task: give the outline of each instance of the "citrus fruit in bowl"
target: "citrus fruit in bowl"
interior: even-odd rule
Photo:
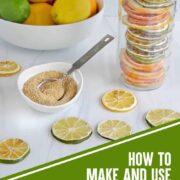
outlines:
[[[13,16],[6,12],[1,12],[4,10],[0,8],[0,38],[12,44],[25,48],[29,49],[42,50],[49,50],[65,48],[70,47],[78,43],[87,38],[97,30],[103,17],[104,7],[104,0],[63,0],[22,0],[14,0],[21,4],[15,7],[10,4],[4,4],[4,7],[8,7],[10,13],[15,12]],[[19,10],[23,8],[22,12]],[[21,16],[17,13],[20,12]],[[0,0],[0,5],[2,1],[4,1]],[[10,0],[6,1],[10,3]],[[79,6],[78,4],[82,4]]]

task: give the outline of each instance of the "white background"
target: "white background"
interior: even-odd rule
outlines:
[[[120,82],[120,73],[119,64],[117,64],[117,52],[118,34],[117,17],[115,17],[117,5],[115,6],[111,4],[118,2],[111,0],[106,0],[109,2],[106,7],[106,17],[103,19],[102,24],[96,33],[86,41],[82,42],[75,46],[68,49],[46,52],[48,51],[36,51],[19,48],[0,40],[0,57],[3,59],[7,59],[14,60],[18,63],[25,69],[31,67],[31,66],[54,61],[64,61],[72,63],[107,33],[112,34],[116,39],[102,51],[93,58],[87,65],[82,68],[85,83],[82,95],[78,102],[71,108],[55,114],[45,114],[37,112],[28,107],[21,98],[16,86],[18,76],[8,77],[4,78],[0,76],[0,140],[5,138],[14,137],[21,138],[28,142],[31,148],[31,153],[25,160],[17,164],[9,165],[0,164],[0,177],[8,175],[31,167],[51,161],[107,142],[109,142],[97,135],[96,130],[97,124],[103,120],[110,119],[121,119],[127,122],[131,125],[133,133],[135,133],[149,128],[144,119],[145,114],[151,109],[158,108],[169,108],[180,112],[180,39],[179,35],[180,29],[180,23],[177,23],[174,33],[173,54],[170,63],[170,69],[168,73],[168,78],[161,88],[154,91],[142,92],[130,90],[137,96],[138,102],[137,108],[130,112],[126,113],[112,113],[103,108],[100,102],[101,96],[108,90],[116,88],[128,89]],[[94,132],[90,139],[78,145],[67,145],[59,142],[51,136],[50,129],[53,122],[65,116],[77,116],[88,121],[93,128]]]

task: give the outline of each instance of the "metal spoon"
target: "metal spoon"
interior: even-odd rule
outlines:
[[[67,77],[67,76],[71,75],[74,71],[80,68],[87,62],[96,54],[108,44],[115,38],[110,35],[107,35],[103,38],[93,47],[79,59],[75,62],[69,70],[65,73],[64,74],[61,78],[57,79],[58,78],[50,78],[43,81],[39,84],[38,84],[37,88],[39,88],[39,89],[45,84],[49,82],[58,81],[62,81],[62,85],[63,83],[64,85],[63,81],[64,82]]]

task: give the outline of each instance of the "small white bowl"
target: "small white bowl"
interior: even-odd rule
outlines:
[[[25,82],[30,78],[42,72],[51,71],[55,71],[66,72],[70,69],[72,65],[68,63],[60,62],[55,62],[53,63],[44,64],[36,66],[35,66],[23,71],[18,78],[18,88],[21,95],[27,104],[34,109],[41,112],[52,113],[57,112],[63,110],[73,104],[79,97],[82,91],[83,85],[83,78],[82,74],[80,70],[76,70],[72,75],[73,78],[76,82],[78,86],[78,91],[74,98],[72,99],[68,102],[64,104],[56,106],[48,106],[39,104],[33,101],[26,96],[25,95],[23,92],[23,87]]]
[[[104,7],[104,0],[97,0],[97,2],[99,6],[99,12],[95,15],[85,20],[75,23],[62,25],[44,26],[35,26],[15,23],[7,21],[0,19],[0,38],[12,44],[25,48],[39,50],[50,50],[70,47],[87,38],[94,32],[98,30],[99,28],[100,23],[103,17]]]

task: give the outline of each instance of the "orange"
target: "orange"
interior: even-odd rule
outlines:
[[[98,10],[98,6],[96,0],[90,0],[91,2],[91,16],[95,15],[96,14]]]
[[[37,3],[29,5],[31,6],[31,13],[27,20],[24,22],[25,24],[34,25],[53,25],[54,23],[54,22],[51,16],[51,12],[52,6],[47,3]]]
[[[30,3],[46,3],[53,4],[55,0],[30,0]]]
[[[30,2],[35,3],[44,3],[50,1],[48,0],[30,0]]]

